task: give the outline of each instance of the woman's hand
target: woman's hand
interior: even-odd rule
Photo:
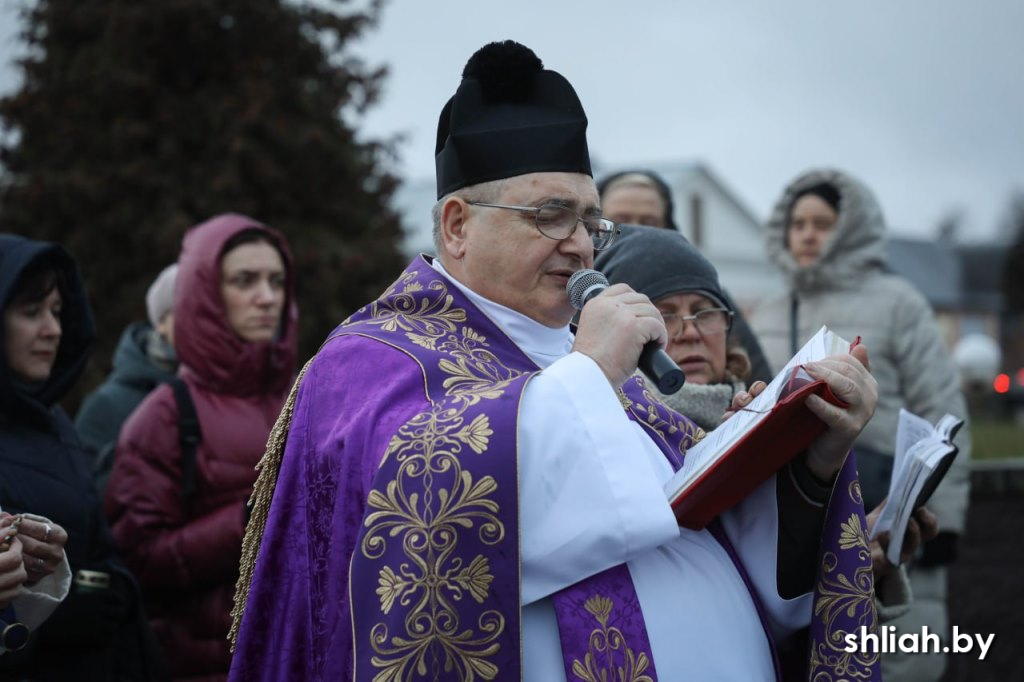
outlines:
[[[804,366],[812,378],[824,380],[835,396],[847,404],[845,408],[834,405],[816,395],[809,396],[806,402],[807,407],[825,423],[827,429],[808,449],[807,464],[812,473],[821,480],[830,480],[841,467],[855,440],[873,415],[878,399],[877,382],[868,370],[868,354],[864,346],[858,345],[847,354],[830,356]]]
[[[733,397],[730,408],[723,414],[722,421],[729,419],[734,413],[743,409],[755,398],[763,392],[767,388],[767,384],[763,381],[758,380],[753,383],[747,391],[739,391]]]
[[[24,567],[22,545],[18,537],[13,537],[8,549],[0,553],[0,608],[6,608],[13,599],[20,593],[20,589],[27,579],[27,574]]]
[[[938,533],[938,521],[936,515],[923,506],[916,509],[908,524],[900,554],[900,563],[904,563],[914,555],[922,544],[934,538]],[[870,546],[873,572],[877,580],[895,571],[897,567],[888,561],[887,553],[890,542],[890,532],[882,532],[870,542]],[[867,530],[869,534],[874,527],[887,501],[883,501],[867,515]]]
[[[63,549],[68,537],[66,532],[62,527],[39,516],[24,514],[19,531],[19,537],[23,545],[24,567],[30,582],[35,583],[53,573],[63,561]]]

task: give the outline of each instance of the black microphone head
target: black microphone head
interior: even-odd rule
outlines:
[[[601,272],[591,269],[582,269],[575,272],[570,278],[566,286],[570,304],[577,310],[581,310],[586,302],[592,297],[609,286],[609,281]]]

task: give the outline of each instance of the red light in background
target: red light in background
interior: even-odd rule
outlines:
[[[1001,394],[1008,393],[1010,386],[1010,378],[1008,374],[1003,373],[998,375],[993,382],[993,387],[996,392]]]
[[[1016,383],[1020,386],[1024,386],[1024,368],[1022,368],[1017,371],[1015,376],[1016,378]]]

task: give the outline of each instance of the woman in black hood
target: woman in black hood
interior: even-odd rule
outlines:
[[[57,402],[72,387],[84,368],[96,333],[81,278],[72,257],[59,246],[0,233],[0,330],[4,344],[0,365],[0,500],[6,513],[32,512],[47,517],[67,530],[65,550],[74,580],[70,593],[25,648],[0,657],[0,678],[44,680],[150,679],[141,653],[144,645],[139,627],[137,589],[133,578],[118,561],[86,463],[71,422]]]

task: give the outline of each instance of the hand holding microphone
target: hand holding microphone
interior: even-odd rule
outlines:
[[[638,367],[665,395],[679,391],[685,380],[683,372],[662,348],[667,339],[666,332],[660,313],[647,297],[622,284],[610,286],[606,277],[598,271],[586,269],[575,272],[566,286],[572,307],[582,311],[574,349],[591,357],[603,371],[613,386],[619,387]]]

